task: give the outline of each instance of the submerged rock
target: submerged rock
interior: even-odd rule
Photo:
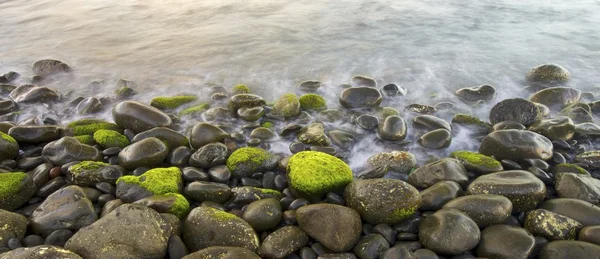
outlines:
[[[556,64],[549,63],[545,64],[539,65],[529,70],[526,76],[527,81],[531,83],[548,84],[558,84],[567,82],[570,78],[570,74],[568,70],[561,66]]]
[[[299,141],[305,144],[315,145],[320,146],[327,146],[331,145],[331,141],[325,133],[323,124],[319,123],[313,123],[301,129],[297,136]]]
[[[496,90],[493,86],[489,85],[482,85],[466,88],[461,88],[454,93],[460,98],[466,101],[472,102],[476,102],[480,100],[486,101],[490,101],[494,99],[496,95]]]
[[[32,68],[35,75],[42,76],[47,76],[55,74],[66,73],[72,72],[72,70],[67,64],[63,62],[58,60],[48,59],[40,60],[33,63]]]
[[[389,116],[384,119],[382,123],[380,123],[377,129],[377,137],[382,140],[393,141],[400,141],[405,139],[407,135],[407,128],[405,120],[399,116]]]
[[[22,85],[14,89],[10,94],[10,98],[17,103],[27,103],[50,102],[54,102],[59,100],[61,96],[58,90],[51,88],[45,87],[41,87],[34,85]]]

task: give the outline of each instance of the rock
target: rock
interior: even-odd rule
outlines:
[[[317,115],[317,121],[333,123],[337,123],[342,122],[346,120],[348,115],[345,110],[337,109],[328,109],[326,110],[320,111]]]
[[[496,90],[493,86],[489,85],[479,85],[481,86],[476,86],[468,88],[461,88],[454,93],[461,99],[465,101],[472,102],[476,102],[481,100],[486,101],[490,101],[494,99],[496,95]]]
[[[495,225],[485,228],[481,233],[481,239],[476,251],[477,256],[487,258],[510,259],[528,259],[535,247],[535,240],[532,234],[520,227],[507,225]]]
[[[296,226],[285,226],[276,230],[267,236],[257,251],[258,255],[264,258],[275,259],[282,259],[308,244],[309,240],[307,234],[303,230]]]
[[[17,110],[18,110],[17,104],[13,101],[9,99],[1,99],[0,97],[0,115],[3,115],[8,114]]]
[[[229,170],[237,177],[249,177],[256,172],[260,172],[272,170],[277,167],[278,157],[274,155],[272,155],[267,151],[263,149],[259,148],[247,147],[243,147],[245,148],[240,148],[233,152],[227,159],[226,164]]]
[[[231,189],[232,195],[227,204],[233,204],[239,206],[243,206],[251,203],[258,200],[270,198],[274,198],[279,200],[284,197],[280,192],[276,190],[270,189],[259,188],[251,186],[245,186],[241,187],[235,187]]]
[[[419,241],[427,248],[437,253],[451,255],[457,255],[470,250],[476,247],[480,240],[480,231],[476,223],[463,213],[454,209],[443,209],[427,217],[420,223],[419,230]]]
[[[349,166],[341,160],[333,156],[321,152],[313,151],[302,151],[292,156],[289,161],[287,168],[290,186],[297,195],[308,198],[317,198],[322,196],[329,192],[341,190],[353,180],[353,175]]]
[[[582,224],[572,219],[550,211],[542,209],[530,211],[526,219],[524,226],[528,231],[537,236],[541,236],[545,237],[549,240],[570,240],[575,239],[577,232],[582,228]]]
[[[301,130],[298,134],[298,139],[301,143],[320,146],[328,146],[332,144],[330,140],[325,133],[323,124],[319,123],[312,123]]]
[[[529,99],[531,101],[536,103],[540,103],[552,109],[562,109],[572,104],[576,104],[580,100],[581,96],[581,91],[573,88],[565,87],[553,87],[541,90],[533,94]]]
[[[562,173],[556,175],[555,188],[557,192],[559,197],[564,198],[573,198],[589,202],[598,205],[600,204],[600,180],[597,179],[589,175],[572,173]]]
[[[449,147],[451,143],[452,137],[450,131],[443,129],[438,129],[429,132],[423,135],[418,139],[418,143],[422,146],[429,149],[441,149]]]
[[[398,223],[409,217],[419,208],[421,201],[418,191],[413,187],[404,181],[391,179],[367,179],[363,180],[356,180],[349,184],[345,189],[344,196],[347,206],[357,211],[364,220],[372,224],[377,224],[381,223],[392,224]]]
[[[144,198],[135,202],[135,204],[141,204],[147,207],[151,208],[160,213],[169,213],[176,216],[177,218],[181,218],[185,217],[190,210],[190,205],[186,198],[182,195],[177,193],[168,193],[161,195],[156,195]],[[179,221],[176,222],[179,224]]]
[[[460,161],[450,158],[446,158],[430,163],[418,168],[409,174],[407,182],[418,188],[427,188],[440,181],[453,181],[458,183],[463,186],[466,186],[468,179],[466,170]]]
[[[19,103],[38,103],[55,102],[60,100],[61,96],[58,90],[52,88],[36,86],[37,85],[25,84],[27,85],[22,85],[16,88],[11,92],[9,96],[14,102]]]
[[[139,176],[126,175],[117,180],[116,197],[120,199],[124,202],[129,203],[151,196],[172,193],[179,193],[183,188],[183,183],[181,170],[176,167],[171,167],[167,168],[155,168],[147,171]]]
[[[482,229],[492,225],[501,224],[505,223],[512,213],[513,206],[510,200],[504,196],[492,194],[477,194],[473,195],[469,195],[456,198],[446,203],[442,208],[451,208],[459,210],[466,214],[468,216]]]
[[[202,122],[195,125],[190,133],[190,143],[194,149],[198,149],[205,145],[209,143],[216,142],[222,142],[225,138],[229,137],[229,134],[220,128],[211,124]]]
[[[84,115],[97,113],[101,111],[104,107],[101,101],[97,98],[93,97],[88,97],[90,98],[86,98],[79,102],[75,108],[75,112],[76,110],[78,114]]]
[[[526,76],[527,81],[531,83],[546,84],[558,84],[567,82],[570,78],[570,74],[568,70],[561,66],[556,64],[550,63],[539,65],[529,70]]]
[[[568,117],[572,119],[574,123],[578,124],[583,123],[592,123],[594,122],[594,118],[589,108],[587,105],[578,103],[578,104],[571,105],[566,107],[557,114],[560,116],[564,116]]]
[[[411,104],[407,105],[404,109],[404,111],[420,114],[432,114],[436,112],[437,111],[435,107],[427,105],[422,104],[418,104],[414,103],[416,104]]]
[[[362,225],[360,215],[354,210],[344,206],[329,204],[311,204],[299,208],[296,212],[296,217],[299,227],[303,230],[310,236],[322,244],[328,249],[334,252],[341,252],[349,250],[358,242],[362,229]]]
[[[19,73],[13,71],[9,71],[9,72],[4,74],[1,76],[0,77],[0,84],[9,83],[13,82],[21,76]]]
[[[186,108],[180,111],[177,115],[180,117],[198,117],[208,110],[209,106],[210,105],[205,103],[201,103]],[[226,117],[229,117],[229,112],[226,108],[222,108],[226,111],[224,113]],[[218,107],[221,108],[223,107]]]
[[[169,128],[163,127],[158,127],[136,134],[135,137],[131,141],[135,143],[147,138],[154,137],[159,139],[163,141],[167,146],[171,150],[181,146],[189,146],[190,143],[187,137],[180,133]]]
[[[20,240],[24,237],[27,230],[27,218],[23,215],[0,209],[0,226],[2,226],[0,229],[0,247],[8,247],[9,240],[13,238]]]
[[[24,247],[18,248],[9,252],[0,254],[0,259],[26,258],[29,259],[47,259],[51,258],[70,259],[83,259],[78,255],[70,251],[56,246],[44,245],[38,245],[40,246],[28,247]]]
[[[202,168],[208,168],[219,165],[219,161],[224,161],[228,154],[227,148],[224,144],[220,143],[209,143],[196,150],[191,156],[189,160],[190,165]]]
[[[220,183],[206,182],[200,181],[196,181],[188,184],[185,188],[184,192],[187,197],[195,201],[200,203],[205,201],[209,201],[219,203],[223,203],[228,200],[231,195],[231,190],[229,186],[225,184]]]
[[[395,116],[390,116],[386,117],[383,121],[377,128],[377,137],[382,140],[393,141],[400,141],[405,139],[407,135],[407,128],[405,120],[402,117],[393,115]]]
[[[493,157],[498,160],[508,159],[514,161],[522,161],[528,158],[536,158],[544,160],[552,158],[553,148],[552,142],[547,138],[539,134],[530,131],[520,130],[499,130],[488,134],[482,141],[479,148],[479,153]]]
[[[529,130],[536,132],[543,135],[551,140],[568,140],[572,138],[575,132],[575,125],[572,120],[568,117],[561,116],[551,119],[547,119],[539,120],[532,124]]]
[[[339,100],[340,104],[344,107],[348,109],[359,108],[371,108],[376,107],[380,105],[383,99],[381,93],[377,89],[370,87],[353,87],[345,89],[340,95]]]
[[[213,246],[227,246],[242,247],[253,251],[257,249],[259,245],[259,239],[252,227],[245,221],[232,214],[212,208],[200,206],[192,210],[184,221],[183,234],[183,239],[190,251],[196,251]]]
[[[200,250],[196,252],[189,254],[181,259],[195,259],[204,258],[227,259],[231,258],[232,259],[236,258],[253,259],[262,259],[252,251],[245,248],[240,247],[226,246],[211,246],[211,247]]]
[[[98,183],[105,182],[112,184],[115,184],[117,179],[122,176],[126,174],[125,170],[120,166],[107,164],[107,163],[91,161],[85,161],[76,164],[69,167],[66,176],[67,181],[70,183],[86,187],[95,187]]]
[[[528,126],[532,124],[537,120],[541,118],[539,109],[533,102],[520,98],[515,98],[511,99],[506,99],[501,101],[492,107],[490,111],[489,119],[492,124],[496,124],[505,121],[511,121],[519,123]]]
[[[379,120],[376,116],[365,114],[367,115],[362,115],[356,118],[356,124],[361,128],[365,130],[372,130],[377,128],[379,124]]]
[[[250,138],[254,138],[259,139],[264,142],[272,142],[277,139],[277,134],[275,133],[270,129],[263,127],[258,127],[251,131],[250,136]]]
[[[9,135],[3,132],[0,132],[0,161],[2,161],[10,159],[14,159],[19,153],[19,145],[15,139]]]
[[[86,196],[83,189],[77,186],[68,186],[57,191],[51,194],[33,213],[30,220],[30,225],[34,233],[40,234],[44,236],[48,236],[55,230],[67,229],[76,231],[95,222],[98,218],[91,201]]]
[[[333,130],[329,132],[329,134],[334,144],[340,147],[348,147],[354,143],[355,138],[353,134],[352,133],[340,130]]]
[[[376,82],[373,78],[362,75],[356,75],[351,78],[351,85],[355,87],[377,87],[377,83]]]
[[[304,94],[306,95],[302,95],[299,99],[300,104],[303,111],[317,111],[326,110],[327,108],[326,100],[321,96],[317,94]]]
[[[594,123],[589,122],[585,122],[585,123],[576,124],[575,127],[575,133],[577,136],[586,137],[596,137],[600,136],[600,126]]]
[[[261,232],[267,230],[275,228],[280,222],[282,218],[282,209],[281,205],[279,201],[273,198],[268,198],[252,202],[247,207],[243,214],[242,218],[248,222],[257,232]]]
[[[141,167],[151,168],[162,164],[165,159],[168,155],[169,151],[168,147],[162,141],[157,138],[151,137],[129,145],[119,152],[118,159],[118,164],[126,169],[131,170]]]
[[[301,91],[308,92],[315,92],[323,85],[320,81],[312,80],[308,80],[300,83],[295,86],[297,88]]]
[[[485,135],[492,131],[492,126],[490,123],[483,121],[476,117],[471,115],[465,114],[457,114],[452,117],[451,123],[453,128],[465,128],[471,131],[469,135],[473,135],[477,136],[481,135]]]
[[[135,133],[138,133],[149,130],[156,127],[167,127],[172,124],[172,120],[168,115],[153,107],[134,101],[123,101],[114,106],[112,113],[113,119],[117,125],[118,125],[122,128],[131,130]]]
[[[412,121],[413,123],[413,127],[417,128],[421,128],[425,129],[429,131],[439,129],[445,129],[449,131],[451,131],[451,127],[449,123],[444,120],[434,116],[430,115],[421,115],[414,117]]]
[[[168,238],[171,234],[165,232],[163,228],[164,222],[159,213],[142,205],[134,204],[124,204],[87,227],[81,229],[72,237],[66,243],[65,248],[74,252],[86,258],[151,258],[162,259],[166,255]]]
[[[389,152],[383,152],[376,154],[372,156],[367,159],[367,168],[382,168],[385,173],[409,174],[413,170],[417,167],[417,159],[412,153],[404,151],[393,151]]]
[[[59,139],[62,134],[62,128],[55,126],[16,126],[11,128],[7,133],[19,143],[24,144],[36,144],[53,141]]]
[[[4,173],[3,171],[0,175],[0,209],[5,210],[12,211],[20,207],[26,203],[36,192],[36,188],[30,175],[26,173],[18,172],[12,172]]]
[[[227,107],[231,115],[235,117],[237,114],[238,109],[243,108],[250,108],[262,106],[267,105],[263,98],[257,95],[251,94],[237,94],[230,97]]]
[[[161,110],[171,110],[176,109],[186,104],[196,101],[198,98],[197,96],[189,95],[182,95],[178,96],[161,96],[153,98],[150,103],[150,106],[154,107]]]
[[[354,249],[354,253],[358,258],[363,259],[375,259],[380,258],[381,254],[390,248],[389,244],[383,236],[379,234],[369,234],[362,238],[357,244]]]
[[[68,124],[66,131],[70,134],[77,136],[88,135],[93,135],[97,131],[103,129],[108,130],[112,130],[116,131],[120,133],[124,131],[120,127],[113,123],[107,122],[102,120],[92,119],[84,119],[80,120],[74,121]]]
[[[575,158],[575,162],[578,162],[586,165],[593,168],[599,168],[600,166],[600,151],[596,150],[591,150],[593,151],[588,151],[577,154]]]
[[[299,115],[301,111],[301,106],[297,96],[294,94],[285,94],[277,100],[273,107],[273,112],[282,116],[286,119],[288,119]]]
[[[581,200],[577,199],[565,198],[557,198],[544,201],[538,208],[548,210],[575,220],[581,223],[585,227],[587,226],[600,225],[600,208],[588,202]]]
[[[43,60],[39,60],[33,63],[32,68],[34,74],[40,76],[46,76],[63,73],[69,73],[73,71],[67,64],[63,62],[58,60],[48,59]]]
[[[585,242],[580,241],[564,240],[559,241],[554,241],[549,243],[543,247],[539,255],[538,259],[558,259],[562,258],[577,259],[600,258],[600,246],[593,244]]]
[[[578,240],[587,242],[592,243],[597,245],[600,244],[600,226],[587,226],[580,230],[578,236]]]
[[[99,130],[94,133],[93,137],[94,141],[105,149],[113,147],[124,148],[130,144],[129,139],[124,135],[116,131],[110,130]]]
[[[454,158],[460,161],[464,166],[466,170],[480,174],[486,174],[501,171],[503,170],[502,164],[497,160],[488,156],[483,155],[475,152],[463,151],[455,151],[450,154],[450,157]]]
[[[462,189],[458,183],[450,181],[441,181],[424,190],[420,192],[421,203],[420,210],[423,211],[436,211],[442,208],[444,204],[462,194]]]
[[[511,121],[504,121],[502,122],[501,122],[494,124],[493,129],[493,131],[504,130],[512,129],[519,130],[524,130],[527,128],[522,124],[517,122]]]
[[[469,194],[495,194],[504,196],[513,202],[513,212],[525,212],[533,209],[543,200],[546,195],[546,188],[543,182],[531,173],[526,171],[518,170],[514,170],[510,171],[506,171],[493,173],[477,177],[469,186],[467,190]]]
[[[238,109],[237,113],[238,117],[245,121],[252,122],[259,120],[265,113],[265,109],[263,107],[259,106],[258,107],[246,108],[242,108]]]

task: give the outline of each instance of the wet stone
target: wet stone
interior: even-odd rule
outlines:
[[[407,126],[405,121],[402,117],[398,116],[389,116],[381,123],[380,123],[377,129],[377,137],[382,140],[391,141],[400,141],[405,139],[407,135]]]
[[[377,82],[373,78],[362,75],[356,75],[352,77],[350,81],[351,81],[352,86],[357,87],[362,87],[360,86],[369,87],[377,87]]]
[[[538,107],[531,101],[526,100],[521,98],[514,98],[512,99],[507,99],[503,100],[495,105],[490,111],[489,119],[492,124],[496,124],[505,121],[511,121],[519,123],[526,126],[533,124],[536,120],[540,118]]]
[[[533,94],[529,99],[531,101],[536,103],[540,103],[545,105],[552,109],[561,109],[569,105],[577,103],[581,97],[581,91],[573,88],[565,87],[551,87],[539,91]]]
[[[473,220],[463,213],[454,209],[446,209],[439,211],[424,219],[419,226],[419,240],[425,247],[437,253],[452,255],[457,255],[475,248],[479,242],[480,238],[480,230]]]
[[[558,84],[567,82],[570,78],[570,74],[568,70],[561,66],[552,63],[545,64],[539,65],[529,70],[526,76],[527,81],[531,83],[536,83],[545,85],[552,84]]]
[[[455,93],[456,95],[463,100],[470,102],[475,102],[480,100],[489,101],[493,100],[496,94],[496,90],[493,86],[489,85],[482,85],[478,86],[458,89]]]
[[[408,175],[408,183],[418,188],[427,188],[441,181],[453,181],[465,186],[468,181],[467,173],[465,168],[462,163],[458,160],[450,158],[446,158],[430,163],[418,168]]]
[[[345,89],[340,95],[339,100],[340,104],[344,107],[349,109],[358,108],[371,108],[376,107],[380,105],[383,99],[380,92],[376,89],[371,87],[353,87]]]
[[[432,114],[436,112],[437,111],[435,107],[427,105],[419,104],[410,104],[404,108],[404,111],[406,111],[421,114]]]
[[[451,134],[448,130],[444,129],[438,129],[429,132],[423,135],[419,138],[418,143],[422,146],[426,148],[433,149],[443,149],[449,147],[451,143],[452,138]]]
[[[530,211],[525,221],[524,227],[533,234],[539,236],[543,236],[550,240],[571,240],[575,238],[578,231],[583,227],[582,224],[572,219],[553,212],[542,209]]]
[[[379,124],[379,120],[377,117],[370,115],[360,115],[356,120],[356,124],[361,128],[365,130],[371,130],[377,128],[377,127]]]
[[[539,134],[533,132],[521,130],[499,130],[488,134],[482,141],[479,148],[479,153],[490,156],[493,156],[499,160],[507,159],[515,161],[521,161],[527,158],[538,158],[543,160],[547,160],[551,158],[553,149],[552,142],[547,138]]]
[[[520,227],[505,225],[496,225],[485,228],[481,233],[481,240],[476,250],[476,254],[481,257],[490,258],[504,258],[527,259],[533,252],[535,244],[535,239],[533,235],[526,230]]]
[[[382,94],[387,97],[401,96],[405,96],[407,91],[406,90],[406,89],[395,84],[388,84],[384,86],[383,86],[381,90]]]

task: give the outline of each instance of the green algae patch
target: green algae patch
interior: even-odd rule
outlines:
[[[95,119],[82,119],[69,123],[67,126],[67,128],[71,134],[75,136],[88,135],[93,135],[96,131],[101,130],[113,130],[119,132],[123,131],[119,126],[114,123],[111,123],[106,121]]]
[[[102,162],[92,161],[84,161],[69,167],[69,171],[73,174],[78,174],[84,171],[99,169],[106,166],[109,166],[110,164]]]
[[[166,96],[156,97],[151,100],[150,105],[158,109],[162,110],[166,110],[175,109],[180,107],[186,104],[196,101],[199,97],[188,95],[185,95],[181,96],[169,96],[171,97]]]
[[[9,198],[13,195],[17,195],[17,193],[20,189],[21,184],[23,180],[27,177],[27,174],[22,172],[14,172],[12,173],[0,173],[0,201]]]
[[[188,200],[182,195],[178,193],[168,193],[164,196],[169,196],[174,198],[175,199],[171,207],[168,212],[169,213],[176,215],[177,217],[181,219],[185,217],[190,210],[190,205]]]
[[[0,132],[0,150],[0,161],[7,159],[12,159],[18,156],[20,147],[16,140],[12,137],[6,133]]]
[[[274,123],[269,121],[267,121],[263,123],[262,122],[261,127],[262,127],[266,128],[271,129],[274,127]]]
[[[97,130],[93,135],[93,140],[97,143],[104,148],[117,147],[123,148],[129,145],[130,143],[129,139],[125,136],[117,131],[111,130]]]
[[[591,175],[587,170],[577,165],[573,164],[570,164],[564,163],[562,164],[558,164],[553,167],[553,172],[555,176],[555,178],[558,174],[565,173],[571,173],[587,175]]]
[[[457,159],[462,162],[467,170],[482,173],[489,173],[501,171],[503,170],[501,163],[497,160],[493,158],[479,153],[466,151],[455,151],[450,154],[450,157]]]
[[[3,132],[0,132],[0,137],[5,140],[13,144],[17,144],[17,142],[14,138],[7,134]]]
[[[160,195],[168,193],[179,193],[180,189],[182,185],[182,173],[180,169],[176,167],[170,167],[168,168],[157,168],[149,170],[143,174],[139,176],[122,176],[117,180],[117,184],[122,182],[128,184],[137,185],[149,191],[155,195]]]
[[[301,110],[301,106],[297,96],[291,93],[282,95],[273,106],[273,112],[282,116],[287,119],[294,117],[300,114]]]
[[[260,148],[248,147],[244,147],[236,150],[230,155],[226,162],[226,165],[233,174],[237,176],[248,176],[252,174],[257,171],[264,169],[264,164],[271,156],[269,152],[265,150]]]
[[[187,116],[198,116],[209,108],[209,104],[203,103],[204,104],[200,104],[189,107],[182,110],[178,113],[179,118],[180,117]]]
[[[74,136],[74,138],[80,142],[80,143],[88,145],[93,145],[97,142],[94,141],[93,136],[89,135],[80,135],[78,136]]]
[[[250,88],[243,84],[238,84],[232,88],[232,93],[233,95],[240,94],[250,94],[251,92]]]
[[[309,198],[319,197],[329,192],[343,189],[348,184],[353,181],[353,174],[349,166],[344,162],[338,158],[321,152],[311,151],[302,151],[292,156],[289,161],[287,169],[289,182],[294,191],[300,195]]]
[[[327,109],[327,107],[326,100],[321,96],[317,94],[305,94],[300,97],[299,100],[301,107],[302,110],[307,111],[319,111]]]

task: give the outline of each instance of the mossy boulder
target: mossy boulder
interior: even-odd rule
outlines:
[[[13,138],[9,135],[3,132],[0,132],[0,161],[2,161],[15,158],[19,153],[19,145],[14,138]]]
[[[176,109],[186,104],[196,101],[198,97],[190,95],[183,95],[181,96],[166,96],[156,97],[151,100],[150,105],[151,106],[161,110],[169,110]]]
[[[409,184],[400,180],[379,178],[381,179],[372,179],[356,180],[345,187],[344,196],[347,206],[355,210],[361,215],[362,219],[374,225],[381,223],[390,224],[396,224],[413,215],[420,206],[421,200],[418,190]]]
[[[295,94],[285,94],[279,98],[273,107],[273,112],[282,116],[287,119],[294,117],[300,114],[301,110],[301,106],[300,102],[298,98]]]
[[[178,193],[167,193],[162,195],[156,195],[152,196],[139,200],[134,203],[138,204],[142,204],[155,210],[160,213],[169,213],[174,215],[181,219],[181,218],[185,217],[190,210],[190,205],[187,199],[182,195]]]
[[[267,121],[265,123],[264,121],[261,125],[261,127],[267,128],[270,129],[274,128],[275,124],[273,122]]]
[[[80,135],[78,136],[74,136],[74,138],[78,141],[83,144],[89,145],[93,145],[97,143],[94,140],[92,135]]]
[[[245,148],[240,148],[233,152],[229,157],[226,162],[228,168],[235,176],[240,177],[248,177],[257,172],[260,172],[268,170],[273,170],[277,165],[277,157],[271,154],[267,151],[263,149],[259,148],[247,147],[243,147]]]
[[[501,171],[503,170],[501,163],[497,160],[493,158],[479,153],[466,151],[455,151],[450,154],[450,157],[454,158],[460,161],[465,167],[469,171],[481,174],[486,174]]]
[[[251,92],[250,88],[247,86],[243,84],[237,84],[239,85],[235,85],[232,89],[232,93],[233,95],[240,94],[250,94]]]
[[[104,148],[116,147],[123,148],[129,145],[130,143],[129,139],[125,136],[117,131],[111,130],[99,130],[94,133],[93,137],[94,141]]]
[[[160,195],[170,193],[180,193],[183,188],[182,171],[176,167],[170,167],[168,168],[155,168],[150,170],[139,176],[126,176],[120,177],[117,181],[117,187],[116,196],[125,202],[132,202],[154,195]]]
[[[0,209],[0,226],[3,226],[0,229],[0,246],[4,247],[8,247],[8,243],[11,238],[16,238],[20,240],[24,237],[27,230],[27,218],[21,214],[15,213]]]
[[[68,182],[80,186],[95,187],[96,184],[102,182],[107,182],[113,184],[115,184],[118,178],[122,177],[126,173],[124,169],[117,165],[111,165],[107,163],[94,161],[83,161],[69,167],[66,176]]]
[[[232,116],[236,118],[238,109],[243,108],[249,108],[266,105],[265,100],[261,97],[257,95],[251,94],[236,94],[230,98],[228,103],[227,108]]]
[[[35,194],[36,190],[32,178],[27,173],[19,172],[14,172],[10,173],[0,173],[0,208],[5,210],[12,211],[18,208],[24,204]]]
[[[259,247],[259,239],[256,233],[248,223],[242,219],[232,214],[216,209],[209,207],[201,206],[192,210],[186,218],[184,222],[183,233],[182,238],[190,251],[195,251],[214,246],[229,246],[242,247],[254,251]]]
[[[47,245],[37,245],[39,246],[27,247],[21,247],[2,254],[0,258],[4,259],[13,258],[43,259],[51,258],[72,259],[82,259],[82,257],[77,254],[70,251],[57,246]]]
[[[289,161],[287,169],[290,186],[294,192],[303,197],[310,198],[317,198],[329,192],[341,190],[353,180],[353,174],[349,166],[341,160],[333,156],[321,152],[313,151],[302,151],[292,156]]]
[[[475,134],[480,135],[484,135],[492,131],[492,126],[490,123],[483,121],[476,117],[468,114],[455,114],[452,119],[451,122],[453,130],[456,128],[455,126],[463,127],[472,130]]]
[[[302,110],[307,111],[319,111],[327,109],[327,107],[326,100],[321,96],[317,94],[305,94],[300,97],[299,100],[301,107]]]
[[[96,131],[101,130],[113,130],[119,132],[124,131],[119,126],[114,123],[111,123],[103,120],[93,119],[82,119],[80,120],[74,121],[68,124],[67,125],[67,132],[71,134],[76,136],[87,135],[93,135]]]
[[[179,117],[190,116],[198,116],[200,115],[210,107],[209,104],[203,103],[202,104],[198,104],[190,107],[188,107],[180,111],[178,114]]]

